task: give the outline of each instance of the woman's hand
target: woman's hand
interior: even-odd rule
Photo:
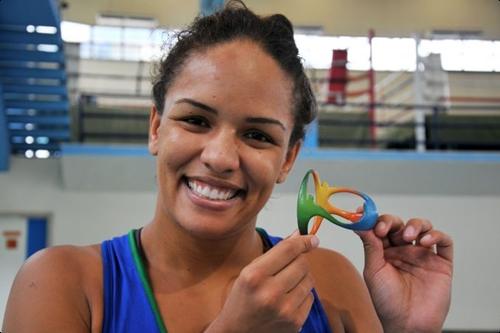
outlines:
[[[364,276],[377,312],[386,333],[391,332],[409,332],[413,333],[424,332],[440,332],[450,306],[453,263],[453,243],[450,237],[441,231],[435,230],[429,221],[422,219],[411,219],[405,224],[400,218],[390,215],[381,215],[374,230],[357,232],[364,244],[365,256]]]
[[[245,267],[235,281],[223,307],[217,318],[212,323],[204,332],[297,332],[306,320],[313,302],[313,296],[311,291],[313,287],[313,280],[304,254],[318,246],[319,241],[316,236],[299,236],[297,232],[277,245]]]

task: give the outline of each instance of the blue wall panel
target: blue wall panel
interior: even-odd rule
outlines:
[[[5,114],[3,99],[3,92],[2,85],[0,82],[0,172],[8,170],[9,166],[10,148],[8,131],[7,126],[7,118]]]
[[[40,218],[29,218],[27,222],[28,224],[28,231],[27,250],[26,252],[28,257],[47,246],[47,220],[44,218]]]
[[[36,25],[59,26],[60,22],[58,5],[56,0],[4,0],[0,2],[0,25],[29,25],[31,24]]]

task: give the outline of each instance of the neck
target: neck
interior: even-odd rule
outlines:
[[[255,230],[255,221],[249,223],[242,229],[216,239],[191,234],[173,222],[156,217],[153,221],[144,228],[141,235],[144,251],[149,265],[154,267],[154,269],[167,274],[174,272],[186,279],[193,279],[200,280],[207,276],[217,272],[237,275],[241,269],[247,265],[255,258],[263,253],[263,246],[261,238]]]

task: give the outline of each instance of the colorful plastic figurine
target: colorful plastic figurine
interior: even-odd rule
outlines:
[[[314,224],[309,234],[316,234],[324,218],[325,219],[344,228],[355,230],[368,230],[374,227],[378,217],[378,215],[375,204],[369,196],[361,192],[348,188],[332,187],[326,182],[321,182],[317,171],[312,170],[308,170],[302,181],[298,196],[297,209],[298,226],[300,234],[304,235],[308,234],[308,224],[312,217],[314,217]],[[336,193],[351,193],[364,199],[363,212],[351,212],[345,211],[334,206],[329,202],[329,198]],[[312,173],[315,189],[315,197],[307,192],[307,186],[309,177]],[[345,223],[337,219],[334,215],[339,216],[354,223]]]

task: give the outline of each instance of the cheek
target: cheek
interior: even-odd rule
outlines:
[[[282,163],[282,159],[281,154],[259,151],[252,154],[248,154],[246,160],[247,169],[251,176],[255,181],[259,183],[259,186],[267,185],[269,187],[273,187],[280,173]]]
[[[157,156],[157,163],[156,167],[158,180],[160,186],[163,186],[177,178],[179,172],[181,172],[182,168],[192,161],[196,156],[199,145],[188,135],[182,134],[178,129],[172,128],[165,128],[160,141],[159,150]]]

